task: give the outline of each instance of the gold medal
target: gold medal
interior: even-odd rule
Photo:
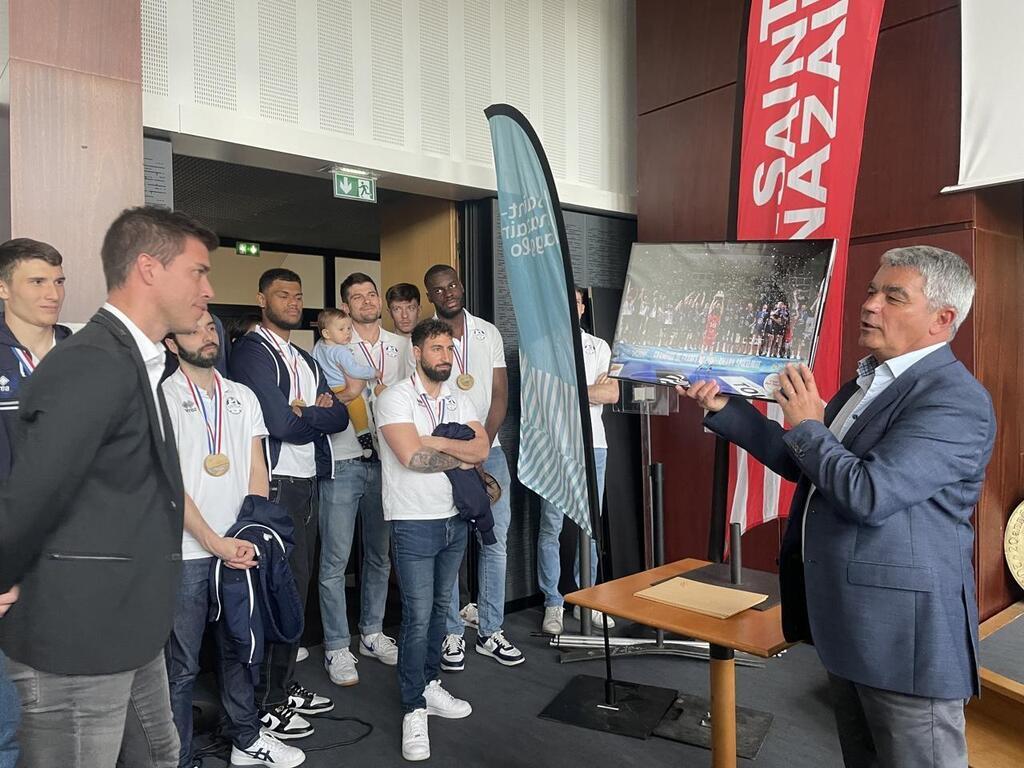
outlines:
[[[206,456],[203,462],[204,470],[210,475],[214,477],[220,477],[226,474],[230,468],[230,460],[225,454],[221,453],[211,454]]]
[[[298,398],[289,403],[293,407],[298,407],[303,408],[308,407],[306,403],[302,398]]]
[[[458,388],[464,391],[471,389],[475,382],[474,378],[471,374],[463,373],[458,376],[456,381]]]

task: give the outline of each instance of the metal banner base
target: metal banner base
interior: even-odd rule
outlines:
[[[658,737],[710,749],[711,743],[710,703],[708,699],[681,693],[652,733]],[[755,759],[768,733],[773,717],[772,713],[736,706],[736,752],[740,758]]]
[[[610,681],[613,691],[610,704],[607,688],[609,682],[600,677],[577,675],[569,683],[548,705],[540,714],[541,718],[599,731],[643,739],[648,739],[669,708],[677,698],[678,692],[674,689],[623,682]]]

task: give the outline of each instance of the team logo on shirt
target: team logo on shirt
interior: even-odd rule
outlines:
[[[198,412],[198,408],[192,400],[182,400],[182,408],[186,413],[193,414]]]
[[[225,399],[225,408],[231,415],[237,415],[242,413],[242,404],[236,397],[228,395]]]
[[[4,375],[0,375],[0,392],[11,392],[10,379]]]
[[[583,342],[583,349],[584,353],[589,354],[593,354],[596,352],[596,348],[594,344],[589,341]]]
[[[482,329],[477,328],[473,329],[473,337],[479,340],[483,340],[486,339],[486,332]]]
[[[445,405],[445,409],[448,411],[454,411],[457,406],[455,398],[451,396],[446,398]]]
[[[385,353],[388,357],[396,358],[398,355],[398,349],[396,345],[390,344],[384,344],[383,349]]]

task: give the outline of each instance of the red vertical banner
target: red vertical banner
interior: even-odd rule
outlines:
[[[848,247],[871,73],[884,0],[753,0],[749,22],[739,186],[737,234],[740,240],[836,238],[837,249],[814,366],[815,378],[822,396],[828,399],[839,387],[842,321]],[[730,458],[735,469],[730,472],[730,521],[743,523],[744,529],[787,513],[793,488],[733,445]],[[782,409],[767,406],[774,418]]]

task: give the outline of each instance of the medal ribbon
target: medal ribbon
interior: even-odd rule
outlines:
[[[22,376],[27,378],[33,373],[35,368],[38,363],[33,353],[27,351],[17,347],[12,347],[12,350],[19,361]]]
[[[471,328],[468,314],[464,311],[464,329],[462,341],[457,344],[453,336],[453,353],[461,373],[464,374],[468,373],[469,341]]]
[[[294,394],[293,401],[302,399],[301,381],[298,369],[298,355],[292,351],[290,343],[286,343],[287,351],[283,347],[275,334],[259,326],[259,330],[263,336],[273,343],[287,364],[289,371],[291,390]]]
[[[359,342],[359,346],[368,362],[369,366],[380,371],[381,375],[378,379],[378,383],[383,384],[383,377],[385,365],[384,341],[379,339],[378,342],[380,346],[379,361],[379,365],[375,365],[371,354],[372,346],[365,342]]]
[[[420,404],[425,407],[431,420],[433,429],[436,429],[439,424],[444,423],[446,415],[446,403],[444,397],[440,397],[437,401],[437,413],[436,418],[433,409],[429,403],[429,399],[417,380],[416,374],[409,378],[415,390],[420,391],[419,398]]]
[[[216,393],[214,418],[212,428],[210,419],[205,405],[205,401],[198,388],[182,370],[190,389],[193,399],[201,413],[206,427],[210,455],[221,453],[223,431],[222,410],[222,388],[219,375],[214,371],[214,377]]]

